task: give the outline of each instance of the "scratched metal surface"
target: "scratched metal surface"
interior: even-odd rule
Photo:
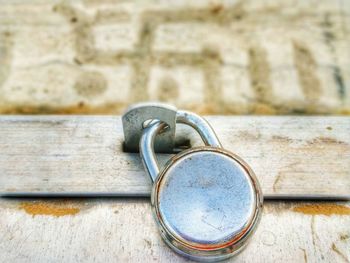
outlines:
[[[0,116],[0,193],[17,193],[22,192],[35,193],[88,194],[137,195],[148,196],[150,192],[150,179],[145,174],[138,154],[123,153],[122,149],[123,135],[120,117],[92,116]],[[264,195],[276,198],[287,195],[302,196],[312,195],[349,198],[350,188],[350,117],[296,117],[292,116],[278,117],[232,117],[213,116],[208,118],[225,148],[241,156],[254,170],[261,184]],[[191,139],[192,145],[199,145],[203,143],[192,129],[182,129],[183,136]],[[160,160],[163,164],[170,156],[160,155]]]
[[[0,262],[185,262],[183,258],[173,253],[162,241],[157,231],[156,225],[153,219],[148,199],[97,199],[75,200],[16,200],[0,199]],[[292,203],[272,202],[265,204],[261,223],[247,248],[237,256],[237,261],[231,260],[233,262],[350,262],[350,203]]]
[[[197,240],[190,240],[193,242],[208,244],[213,243],[223,243],[227,241],[250,224],[258,202],[257,200],[255,189],[247,172],[233,160],[229,159],[223,155],[216,154],[212,152],[197,152],[197,154],[191,154],[170,166],[159,185],[154,203],[158,206],[158,210],[164,223],[173,233],[177,234],[181,237],[197,237],[201,239]],[[206,219],[195,225],[188,223],[197,218],[201,213]],[[211,203],[207,205],[210,209],[204,210],[203,205],[210,195]],[[188,217],[183,217],[184,213]],[[230,218],[235,218],[234,222]]]

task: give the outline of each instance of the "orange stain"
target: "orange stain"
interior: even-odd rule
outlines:
[[[55,216],[57,217],[69,215],[73,215],[77,214],[80,210],[79,208],[75,207],[67,206],[66,204],[60,203],[55,203],[33,202],[22,202],[20,206],[21,209],[25,210],[26,213],[32,215],[32,216],[41,215],[46,215]]]
[[[301,213],[309,215],[324,215],[328,216],[333,215],[350,215],[350,207],[344,205],[332,204],[311,204],[307,205],[302,205],[294,207],[293,210],[295,212]]]

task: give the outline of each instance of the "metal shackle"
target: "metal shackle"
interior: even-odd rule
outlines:
[[[156,135],[162,132],[167,126],[167,124],[161,121],[155,119],[150,122],[144,129],[141,137],[139,146],[140,150],[140,155],[144,166],[148,174],[154,182],[160,171],[158,162],[155,154],[154,147],[154,143]],[[176,118],[176,123],[181,123],[190,126],[196,130],[202,139],[205,145],[208,146],[222,148],[222,146],[215,132],[208,122],[205,119],[194,113],[185,111],[177,111]]]

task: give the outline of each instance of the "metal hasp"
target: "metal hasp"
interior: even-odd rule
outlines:
[[[134,152],[139,152],[139,144],[145,123],[147,121],[154,119],[156,119],[166,123],[167,127],[159,136],[155,139],[154,146],[156,152],[167,153],[173,152],[174,145],[175,139],[176,119],[177,109],[170,105],[159,103],[138,103],[140,104],[135,104],[129,107],[123,115],[122,120],[124,135],[124,146],[127,151]]]
[[[200,135],[205,145],[186,150],[172,157],[162,169],[160,169],[154,152],[153,143],[166,124],[158,120],[151,121],[148,126],[144,128],[140,143],[140,154],[145,168],[153,182],[151,201],[154,217],[160,230],[161,235],[165,241],[173,250],[182,255],[193,260],[210,262],[225,259],[239,253],[244,247],[259,223],[262,211],[263,198],[260,186],[251,168],[238,156],[222,148],[220,143],[214,131],[204,119],[197,115],[190,112],[177,111],[177,122],[192,126]]]

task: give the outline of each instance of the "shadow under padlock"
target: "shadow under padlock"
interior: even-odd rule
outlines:
[[[223,260],[236,254],[243,249],[254,232],[260,220],[262,210],[263,198],[260,186],[251,168],[238,156],[222,148],[221,144],[211,126],[202,118],[194,113],[183,111],[177,111],[174,107],[162,104],[148,103],[131,106],[123,117],[124,132],[134,133],[125,135],[125,144],[127,148],[136,150],[139,145],[140,154],[144,167],[153,183],[151,198],[151,203],[154,217],[164,241],[176,252],[188,258],[203,261],[212,261]],[[162,152],[171,151],[175,144],[175,131],[177,123],[186,124],[198,132],[205,145],[187,149],[171,157],[164,165],[160,166],[156,156],[156,151]]]

